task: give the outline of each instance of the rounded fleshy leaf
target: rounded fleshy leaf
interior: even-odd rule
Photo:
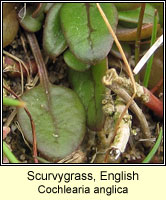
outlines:
[[[34,11],[32,15],[33,18],[37,18],[38,17],[44,12],[46,5],[46,3],[37,3],[36,5],[36,9]]]
[[[36,32],[40,30],[42,26],[42,22],[44,18],[44,14],[42,12],[38,17],[34,18],[33,19],[32,15],[35,9],[35,7],[30,7],[26,9],[26,14],[24,18],[22,19],[23,18],[18,19],[20,20],[20,24],[26,31],[31,32]]]
[[[116,35],[118,39],[118,40],[123,41],[135,41],[136,39],[137,32],[137,28],[125,28],[121,26],[118,26],[117,30]],[[142,26],[141,35],[141,37],[139,38],[144,39],[151,37],[152,33],[153,24],[146,24]],[[161,30],[160,29],[160,24],[157,24],[157,31]]]
[[[141,6],[141,3],[114,3],[114,4],[116,7],[118,11],[122,11],[133,10]]]
[[[57,161],[72,153],[75,149],[76,150],[82,141],[85,133],[85,111],[77,95],[71,90],[63,87],[50,85],[48,94],[46,94],[44,88],[40,85],[25,93],[22,98],[26,103],[28,109],[33,119],[35,124],[37,143],[37,148],[40,153],[47,159],[53,162]],[[32,132],[30,122],[28,117],[24,109],[19,108],[18,111],[18,120],[20,124],[25,137],[32,145]]]
[[[83,71],[87,70],[90,66],[89,64],[84,63],[79,60],[72,54],[70,50],[67,50],[64,54],[64,59],[67,65],[72,69],[78,71]]]
[[[46,3],[46,5],[44,11],[46,14],[49,10],[49,9],[56,3]]]
[[[113,38],[109,32],[107,27],[97,8],[95,3],[65,3],[62,7],[60,13],[60,17],[62,29],[67,42],[72,53],[80,60],[86,63],[94,65],[105,58],[109,52],[111,48],[113,42]],[[108,19],[115,32],[118,20],[116,7],[111,3],[100,3],[100,4]]]
[[[63,34],[61,29],[59,13],[60,9],[61,9],[62,3],[56,3],[50,8],[48,13],[47,14],[47,15],[44,27],[43,38],[43,47],[47,54],[52,58],[54,58],[61,54],[67,47],[67,45]]]
[[[140,11],[140,8],[138,8],[134,10],[122,11],[118,12],[119,24],[120,24],[126,27],[131,28],[137,27]],[[143,24],[153,24],[154,14],[155,8],[148,3],[146,3],[146,4],[143,20]],[[158,16],[158,20],[159,22],[159,18]]]
[[[100,63],[93,66],[88,70],[84,72],[78,72],[70,69],[69,72],[69,80],[75,92],[77,93],[81,100],[85,108],[87,116],[87,125],[90,129],[95,130],[101,130],[103,126],[104,120],[104,115],[102,109],[102,100],[105,93],[105,87],[102,82],[102,79],[106,72],[107,68],[107,59],[103,59]]]

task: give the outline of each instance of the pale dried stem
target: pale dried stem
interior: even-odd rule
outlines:
[[[105,122],[103,129],[98,134],[98,135],[100,139],[100,143],[98,146],[98,152],[96,152],[95,158],[94,158],[97,163],[103,162],[103,161],[112,163],[113,162],[118,162],[118,157],[119,159],[120,154],[124,152],[130,136],[131,124],[131,122],[132,116],[128,114],[128,109],[127,111],[119,125],[119,129],[115,135],[114,126],[116,122],[123,111],[125,107],[125,102],[121,97],[117,96],[115,103],[116,101],[116,103],[112,105],[109,101],[107,105],[108,113],[110,110],[112,114],[114,115],[108,115]],[[112,106],[115,108],[113,110],[113,114],[112,111]]]
[[[131,122],[131,117],[128,113],[128,109],[126,112],[126,113],[123,118],[119,126],[119,128],[116,135],[115,135],[113,143],[112,143],[110,148],[113,149],[111,148],[115,149],[118,149],[120,153],[122,153],[124,152],[129,139],[130,134]],[[117,114],[115,115],[121,115],[121,114],[123,111],[125,107],[125,101],[121,98],[118,96],[116,100],[117,102],[116,106],[115,107],[116,112]],[[117,159],[116,157],[115,159]]]
[[[20,68],[22,68],[22,66],[23,66],[27,73],[27,83],[30,83],[29,75],[29,71],[25,63],[20,59],[15,56],[4,50],[3,49],[3,54],[4,54],[18,62],[20,64]]]
[[[31,80],[32,74],[33,69],[32,71],[32,65],[29,57],[28,54],[25,43],[25,39],[23,35],[23,33],[20,37],[23,48],[27,59],[29,64],[30,78]]]
[[[136,101],[132,101],[131,105],[130,103],[130,108],[133,113],[135,113],[140,122],[141,127],[143,131],[144,137],[149,139],[151,136],[151,134],[149,128],[148,123],[142,111],[135,102]],[[110,84],[112,85],[106,85],[106,86],[123,99],[126,101],[124,102],[129,102],[131,98],[131,97],[123,88],[119,87],[119,85],[115,83]],[[148,141],[144,144],[147,146],[151,146],[151,142]]]
[[[23,66],[26,71],[28,76],[29,74],[29,73],[28,69],[26,65],[22,60],[11,54],[4,50],[3,49],[3,54],[4,54],[18,62],[20,66],[20,70],[21,82],[21,94],[18,96],[21,96],[23,94],[24,90],[24,83],[23,70],[22,68]],[[29,83],[29,78],[27,78],[27,79]]]
[[[21,97],[24,92],[24,82],[23,71],[22,67],[20,67],[20,71],[21,79]]]
[[[132,96],[126,106],[124,110],[121,115],[116,124],[115,131],[116,134],[119,125],[122,119],[126,112],[133,100],[136,94],[136,87],[134,78],[133,74],[126,57],[122,48],[112,28],[108,20],[99,4],[100,3],[96,3],[98,9],[105,23],[106,24],[109,31],[114,39],[117,46],[121,55],[123,60],[126,67],[126,69],[133,85],[134,92]]]
[[[118,86],[119,84],[119,87],[123,88],[129,93],[130,97],[133,93],[132,83],[130,79],[128,79],[125,77],[123,77],[119,76],[114,68],[112,68],[108,70],[106,75],[103,79],[103,81],[105,85],[109,85],[113,83],[117,84]],[[136,84],[136,96],[134,96],[142,100],[144,102],[142,103],[147,103],[149,100],[149,96],[145,93],[144,88],[144,87],[137,83]]]
[[[20,125],[18,121],[15,121],[15,125],[20,132],[24,141],[24,142],[31,151],[32,149],[29,144],[25,138],[25,137],[22,130]]]

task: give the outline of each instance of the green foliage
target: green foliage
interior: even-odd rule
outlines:
[[[90,66],[89,64],[84,63],[79,60],[72,54],[70,50],[67,50],[64,54],[64,60],[69,67],[74,70],[79,71],[83,71],[87,70]]]
[[[44,9],[44,11],[46,14],[49,10],[55,3],[45,3],[46,5]]]
[[[148,155],[146,157],[143,161],[142,163],[149,163],[150,162],[157,151],[160,145],[162,138],[163,132],[161,127],[160,132],[158,138],[155,144]]]
[[[3,152],[10,162],[11,163],[19,163],[19,161],[17,159],[11,151],[7,145],[6,142],[3,141]]]
[[[68,44],[71,51],[77,58],[86,63],[93,64],[93,65],[97,63],[106,57],[110,50],[113,42],[113,39],[108,30],[97,8],[95,3],[65,3],[61,9],[60,14],[61,24],[65,38]],[[116,30],[117,20],[117,13],[116,9],[114,5],[110,3],[100,3],[101,6],[114,30]]]
[[[138,20],[139,18],[140,8],[136,8],[138,9],[126,11],[122,11],[118,12],[119,20],[119,22],[120,24],[129,28],[132,28],[137,27]],[[148,3],[146,3],[145,11],[143,20],[143,24],[153,24],[153,20],[154,12],[155,8]],[[159,17],[157,15],[157,21],[159,21]]]
[[[26,13],[25,17],[22,18],[24,19],[20,19],[20,23],[23,28],[29,32],[36,32],[40,30],[42,26],[42,22],[44,18],[44,15],[42,11],[39,16],[35,18],[31,16],[33,15],[32,14],[34,11],[35,10],[34,7],[29,7],[26,9]]]
[[[43,12],[47,12],[43,32],[43,47],[46,53],[50,58],[54,59],[61,54],[68,47],[70,48],[64,54],[64,60],[69,67],[69,80],[74,91],[60,86],[54,86],[46,82],[43,85],[41,84],[31,90],[24,93],[22,99],[27,103],[27,107],[34,121],[37,139],[37,147],[42,156],[52,162],[55,162],[74,152],[82,142],[86,129],[86,124],[92,130],[102,130],[105,118],[102,109],[102,100],[105,93],[105,87],[101,81],[106,72],[107,68],[107,56],[111,49],[113,44],[113,39],[97,8],[95,3],[54,3],[49,5],[49,3],[43,7],[42,12],[36,17],[32,17],[32,14],[36,8],[28,7],[26,11],[26,15],[20,23],[24,29],[30,32],[34,32],[38,31],[42,28],[44,16]],[[140,9],[140,3],[123,4],[119,3],[99,3],[113,29],[116,32],[119,14],[119,23],[129,28],[137,26]],[[33,145],[31,124],[27,115],[23,108],[18,108],[18,119],[26,139]],[[153,20],[154,7],[147,3],[143,23],[152,24]],[[127,34],[127,41],[135,40],[136,36],[136,28],[134,34],[132,29],[131,33],[123,31],[124,35],[122,41]],[[147,29],[143,32],[145,36],[140,38],[147,38],[147,31],[149,33]],[[115,47],[113,52],[118,53]],[[129,54],[131,53],[127,45]]]
[[[47,15],[45,22],[43,34],[43,47],[47,54],[48,55],[52,58],[54,58],[61,54],[67,47],[67,45],[61,29],[60,22],[59,12],[61,8],[62,4],[63,3],[57,3],[51,7]]]
[[[159,14],[159,21],[161,25],[162,27],[163,25],[163,20],[164,16],[163,18],[164,12],[164,2],[159,3],[155,2],[156,3],[149,3],[155,8],[156,8]]]
[[[79,99],[75,93],[70,89],[58,86],[49,85],[49,91],[46,95],[44,88],[40,85],[27,92],[25,92],[22,98],[27,103],[27,107],[33,118],[35,125],[37,141],[37,147],[39,152],[47,159],[53,162],[61,159],[70,154],[77,149],[81,142],[84,136],[85,132],[85,112],[83,107]],[[26,139],[32,144],[33,143],[31,125],[28,117],[24,109],[19,108],[18,113],[18,119]]]
[[[102,83],[102,79],[107,69],[107,59],[102,60],[100,63],[93,66],[88,70],[84,72],[78,72],[70,69],[69,72],[69,80],[75,92],[77,93],[81,100],[85,108],[87,117],[87,124],[90,129],[95,130],[99,130],[103,127],[104,119],[104,115],[102,109],[102,100],[105,93],[105,88],[103,84]]]
[[[147,63],[145,74],[143,83],[145,87],[148,87],[148,85],[150,77],[151,70],[153,61],[153,55],[152,55]],[[156,13],[154,13],[154,17],[153,28],[151,40],[151,42],[150,46],[151,46],[155,43],[157,35],[157,17]]]
[[[141,3],[114,3],[114,4],[116,7],[118,11],[122,11],[133,10],[141,6]]]
[[[116,33],[119,41],[135,41],[137,36],[137,28],[127,28],[118,26],[117,31]],[[141,31],[141,35],[140,39],[146,39],[151,37],[152,33],[153,24],[146,24],[142,26]],[[157,24],[157,32],[161,31],[160,30],[160,24]]]

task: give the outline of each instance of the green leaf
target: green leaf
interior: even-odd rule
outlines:
[[[65,37],[72,53],[80,60],[86,63],[94,65],[105,58],[109,52],[113,43],[113,39],[106,26],[97,8],[95,3],[65,3],[62,7],[60,13],[61,24],[63,31]],[[117,11],[115,6],[111,3],[100,3],[100,4],[108,19],[114,31],[116,31],[117,21]]]
[[[107,59],[103,59],[100,63],[93,66],[88,70],[84,72],[78,72],[71,69],[69,71],[69,80],[75,92],[77,93],[81,100],[85,108],[87,116],[87,124],[90,129],[95,130],[101,130],[103,126],[104,120],[104,115],[102,109],[102,100],[105,93],[105,87],[102,82],[102,79],[106,72],[107,68]]]
[[[64,59],[67,65],[71,68],[77,71],[83,71],[87,70],[90,66],[89,64],[86,64],[77,59],[71,52],[72,51],[68,50],[64,53]]]
[[[33,19],[32,15],[35,9],[35,7],[28,7],[26,10],[26,14],[24,18],[23,19],[19,19],[20,21],[21,26],[27,31],[30,32],[36,32],[40,30],[42,26],[42,22],[44,18],[44,14],[42,12],[38,17],[34,18]]]
[[[46,5],[44,11],[46,14],[49,10],[49,9],[56,3],[45,3]]]
[[[40,16],[45,10],[46,4],[48,3],[39,3],[41,4],[37,4],[36,9],[33,13],[32,16],[34,18],[40,17]]]
[[[6,142],[3,141],[3,152],[10,162],[11,163],[20,163],[10,149],[6,143]]]
[[[143,163],[149,163],[157,151],[160,145],[162,138],[163,132],[161,127],[160,130],[159,135],[155,144],[149,153],[146,157],[142,162]]]
[[[116,7],[118,11],[122,11],[133,10],[141,6],[141,3],[114,3],[114,4]]]
[[[163,27],[163,20],[164,16],[163,18],[164,12],[164,3],[163,2],[161,3],[154,2],[156,3],[150,3],[150,5],[151,5],[158,10],[159,16],[159,21],[162,27]]]
[[[147,62],[145,73],[143,84],[145,88],[146,87],[147,89],[148,85],[150,78],[151,71],[152,67],[153,59],[154,55],[151,55],[151,56]],[[157,12],[155,12],[154,17],[153,27],[151,39],[150,47],[155,43],[157,35]]]
[[[37,141],[37,147],[39,152],[47,159],[53,162],[57,161],[72,153],[73,151],[77,149],[83,139],[85,132],[85,111],[77,95],[70,89],[58,86],[49,85],[49,91],[46,95],[45,90],[41,84],[40,85],[26,92],[22,97],[23,100],[26,101],[28,110],[31,114],[35,124]],[[32,144],[32,132],[30,122],[28,117],[24,110],[20,108],[18,111],[18,119],[24,134],[25,138]]]
[[[138,20],[139,18],[140,8],[138,8],[138,9],[126,11],[122,11],[118,12],[119,16],[119,24],[120,24],[126,27],[131,28],[137,27]],[[145,11],[144,13],[143,24],[151,24],[153,23],[153,19],[154,13],[155,8],[148,3],[146,3]],[[158,16],[158,20],[159,22],[159,18]]]
[[[136,40],[137,32],[137,28],[127,28],[120,26],[118,26],[116,33],[116,35],[119,41],[132,41]],[[144,24],[143,26],[142,24],[141,35],[141,39],[145,39],[151,37],[152,34],[153,24]],[[157,24],[157,32],[159,32],[160,28],[160,24]]]
[[[43,47],[47,54],[52,58],[54,58],[61,54],[67,47],[67,45],[63,34],[61,29],[59,13],[60,9],[61,9],[62,3],[57,3],[51,7],[48,12],[47,15],[44,27],[43,38]]]

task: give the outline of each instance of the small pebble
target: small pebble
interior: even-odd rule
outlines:
[[[20,155],[20,160],[23,161],[24,161],[26,157],[25,154],[21,154],[23,155]]]

